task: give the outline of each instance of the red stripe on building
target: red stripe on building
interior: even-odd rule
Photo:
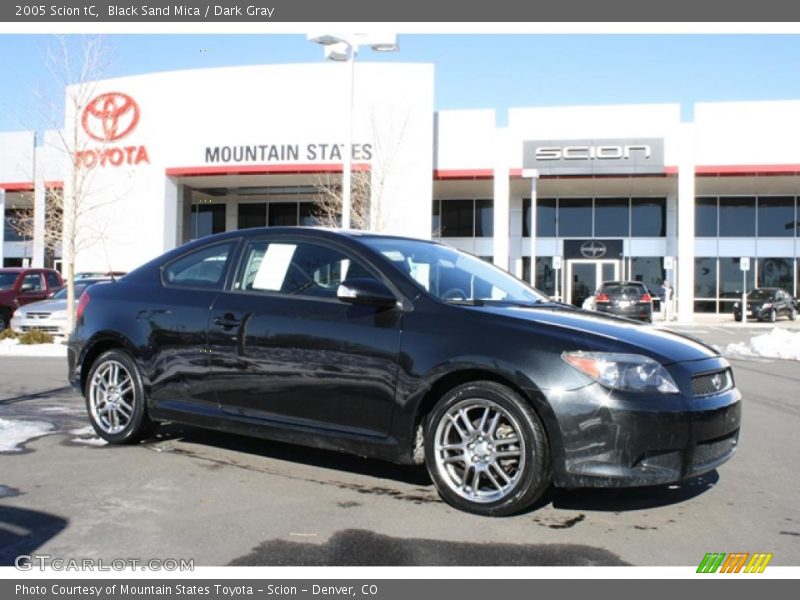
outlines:
[[[27,182],[0,182],[0,188],[8,192],[15,192],[26,191],[30,192],[34,191],[34,182],[29,181]],[[44,188],[50,188],[63,189],[64,185],[63,181],[55,180],[44,182]]]
[[[166,168],[166,174],[170,176],[182,176],[186,177],[216,175],[245,175],[262,174],[266,175],[291,174],[341,173],[344,167],[340,162],[331,164],[291,164],[269,165],[227,165],[180,167]],[[371,167],[366,163],[353,163],[352,168],[356,171],[369,171]]]
[[[456,169],[452,170],[436,169],[434,171],[434,180],[471,180],[490,179],[494,178],[494,173],[493,169]]]
[[[800,164],[765,164],[761,165],[707,165],[697,166],[695,170],[697,176],[759,176],[778,175],[785,176],[800,175]]]

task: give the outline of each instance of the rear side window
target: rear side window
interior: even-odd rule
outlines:
[[[58,277],[55,273],[51,272],[46,272],[45,276],[47,281],[47,286],[52,289],[61,287],[61,283]]]
[[[213,289],[219,289],[223,286],[228,263],[230,259],[234,245],[233,241],[201,248],[183,256],[170,263],[163,269],[162,280],[164,284],[173,287],[179,287]]]

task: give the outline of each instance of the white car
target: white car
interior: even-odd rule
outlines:
[[[67,321],[67,287],[65,286],[49,299],[24,305],[15,311],[10,322],[10,328],[18,333],[25,333],[34,329],[57,336],[65,336]],[[109,281],[108,277],[103,279],[83,279],[75,282],[75,303],[76,307],[81,294],[86,288],[95,283]]]

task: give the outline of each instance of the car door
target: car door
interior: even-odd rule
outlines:
[[[216,396],[209,386],[209,362],[207,348],[207,337],[210,309],[224,285],[230,266],[233,262],[238,239],[230,239],[191,250],[162,267],[160,285],[153,289],[141,288],[142,297],[132,298],[136,303],[137,320],[145,326],[149,336],[147,343],[148,352],[144,365],[149,385],[149,399],[159,408],[217,414],[219,409]]]
[[[390,429],[398,367],[402,314],[399,308],[382,308],[344,303],[335,296],[343,277],[379,277],[377,272],[337,245],[300,237],[253,239],[244,248],[235,280],[230,289],[219,295],[212,308],[209,335],[212,381],[223,411],[228,414],[280,423],[290,426],[332,429],[362,435],[387,436]]]

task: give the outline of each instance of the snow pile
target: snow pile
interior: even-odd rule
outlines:
[[[93,427],[89,426],[83,428],[71,430],[70,434],[78,437],[73,438],[71,441],[75,443],[79,443],[94,446],[102,446],[107,444],[107,442],[97,436]]]
[[[0,341],[0,356],[46,357],[66,357],[67,353],[67,346],[63,344],[58,340],[50,344],[40,344],[22,345],[15,339],[5,339]]]
[[[751,338],[748,344],[742,342],[729,344],[723,351],[724,355],[731,358],[775,358],[791,360],[800,360],[800,331],[791,331],[784,329],[774,328],[768,333]]]
[[[19,421],[4,419],[0,419],[0,452],[16,452],[21,450],[20,445],[34,438],[42,436],[52,432],[54,427],[51,423],[38,421]]]

